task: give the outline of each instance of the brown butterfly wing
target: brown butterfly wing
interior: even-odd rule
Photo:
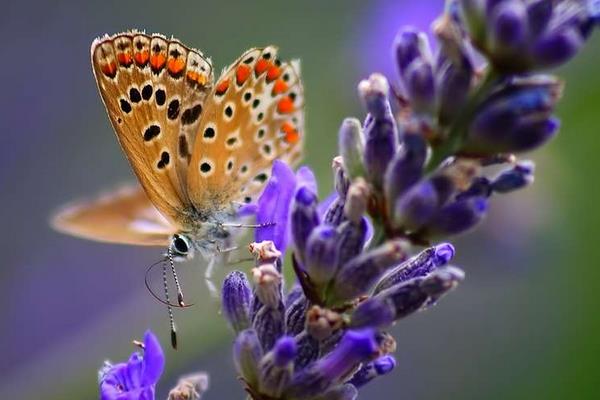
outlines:
[[[67,206],[56,214],[51,221],[52,226],[58,231],[79,237],[98,241],[125,244],[155,246],[165,246],[169,244],[171,235],[176,233],[176,229],[165,219],[151,203],[141,187],[136,185],[122,188],[114,192],[100,196],[94,200],[77,202]]]
[[[93,68],[99,90],[120,143],[133,169],[149,199],[164,216],[175,226],[186,226],[185,211],[191,206],[186,188],[188,166],[195,133],[198,129],[204,100],[212,87],[213,76],[211,63],[200,52],[186,47],[176,40],[169,40],[159,35],[148,35],[136,32],[128,32],[95,40],[91,48]]]
[[[304,122],[303,117],[304,98],[298,63],[280,63],[276,57],[277,49],[271,46],[263,49],[251,49],[224,71],[206,100],[188,172],[188,194],[191,201],[198,210],[223,208],[236,201],[251,202],[262,189],[269,177],[273,160],[278,158],[293,165],[299,161],[302,151]]]

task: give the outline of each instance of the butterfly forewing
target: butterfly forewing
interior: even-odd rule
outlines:
[[[277,49],[272,46],[262,49],[251,49],[224,71],[206,100],[189,167],[188,176],[189,197],[197,210],[212,210],[225,207],[234,202],[252,202],[268,180],[273,160],[277,158],[294,165],[301,156],[304,124],[303,117],[303,89],[299,76],[298,62],[280,63],[276,57]]]
[[[152,203],[176,226],[182,227],[185,223],[185,212],[190,206],[186,185],[188,166],[205,99],[212,89],[213,76],[211,63],[200,52],[186,47],[176,40],[168,40],[160,35],[147,35],[135,31],[97,39],[92,45],[92,63],[99,90],[120,143],[134,171]]]

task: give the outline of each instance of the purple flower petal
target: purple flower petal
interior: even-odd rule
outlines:
[[[284,253],[287,246],[288,238],[288,224],[291,202],[296,189],[296,176],[289,166],[281,161],[275,160],[273,164],[272,175],[263,192],[258,200],[257,224],[272,224],[257,229],[255,235],[255,241],[259,243],[266,240],[273,241],[277,249]]]
[[[141,384],[144,386],[153,385],[158,381],[164,369],[165,359],[164,354],[157,337],[152,332],[147,331],[144,336],[144,352]]]

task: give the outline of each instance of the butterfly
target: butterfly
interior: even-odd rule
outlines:
[[[91,47],[91,61],[98,88],[118,140],[140,184],[134,187],[126,187],[91,200],[76,202],[64,208],[53,217],[52,224],[59,231],[80,237],[106,242],[152,246],[166,246],[170,254],[188,260],[197,251],[207,258],[226,246],[231,236],[229,221],[235,220],[241,207],[254,202],[269,178],[272,163],[276,158],[295,166],[302,156],[304,121],[304,99],[298,61],[284,62],[277,59],[277,47],[252,48],[227,67],[215,82],[211,60],[198,51],[185,45],[178,40],[157,34],[149,35],[135,30],[95,39]]]

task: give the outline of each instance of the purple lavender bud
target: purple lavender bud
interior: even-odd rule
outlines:
[[[302,332],[305,328],[306,318],[306,313],[308,309],[309,304],[306,298],[303,296],[297,299],[287,308],[286,313],[286,332],[291,335],[297,335]]]
[[[372,358],[376,353],[378,349],[375,339],[375,332],[370,329],[356,331],[348,331],[339,344],[333,351],[314,363],[308,366],[303,370],[296,373],[288,389],[285,394],[289,397],[294,398],[309,398],[324,393],[339,383],[344,377],[355,369],[359,364]]]
[[[407,134],[404,138],[404,142],[400,149],[391,161],[390,165],[385,174],[384,187],[385,193],[389,203],[394,204],[396,199],[419,180],[423,173],[423,169],[427,154],[427,148],[424,140],[420,135],[414,134]]]
[[[537,76],[531,78],[515,79],[507,84],[504,88],[489,98],[483,105],[470,126],[468,139],[464,146],[463,151],[483,155],[503,152],[505,153],[530,150],[540,145],[553,135],[558,127],[557,121],[550,117],[562,90],[562,86],[558,80],[552,77],[544,76]]]
[[[438,108],[439,120],[442,125],[449,125],[460,113],[464,106],[468,97],[474,73],[473,65],[467,54],[461,48],[462,53],[457,61],[450,58],[442,57],[443,53],[440,53],[436,71],[437,78]]]
[[[363,251],[367,237],[368,223],[366,218],[363,216],[358,224],[351,221],[347,221],[341,224],[338,228],[339,235],[338,236],[338,260],[337,265],[343,265],[351,259],[355,257]]]
[[[263,355],[263,351],[256,332],[252,329],[248,329],[239,333],[234,344],[234,361],[238,372],[248,385],[254,386],[258,384],[260,374],[259,369],[260,362]]]
[[[510,0],[502,2],[495,7],[491,14],[491,35],[494,48],[501,53],[506,50],[513,51],[521,49],[525,43],[529,31],[527,10],[524,3],[520,0]]]
[[[485,177],[476,177],[472,182],[468,189],[462,192],[457,194],[456,200],[461,200],[473,197],[489,197],[492,192],[492,188],[491,183],[489,179]]]
[[[371,362],[363,365],[353,376],[349,382],[357,388],[361,387],[368,383],[377,377],[385,375],[392,371],[396,365],[396,361],[394,357],[390,355],[386,355],[377,359],[377,360]]]
[[[305,267],[313,283],[319,286],[328,282],[333,276],[337,268],[337,258],[338,236],[335,228],[327,225],[322,225],[315,228],[310,235],[307,242],[305,256]]]
[[[493,191],[500,193],[506,193],[523,188],[533,183],[534,178],[533,174],[534,170],[534,164],[530,161],[524,161],[519,163],[512,168],[501,173],[491,184]]]
[[[351,329],[356,329],[365,327],[382,328],[389,326],[398,320],[407,316],[436,301],[444,294],[455,287],[458,283],[464,279],[464,273],[457,268],[445,266],[432,271],[429,275],[412,279],[392,286],[382,291],[361,303],[352,314],[350,325]]]
[[[306,243],[311,232],[319,223],[319,218],[317,210],[317,195],[306,187],[302,187],[296,193],[291,215],[291,228],[292,236],[296,251],[296,256],[303,262]]]
[[[530,31],[532,35],[537,35],[545,30],[552,16],[553,10],[553,6],[552,1],[546,0],[531,0],[527,5],[527,11],[529,27]]]
[[[389,84],[386,78],[380,74],[372,74],[368,80],[364,80],[359,83],[358,88],[359,94],[364,103],[367,110],[373,118],[377,120],[385,118],[391,114],[391,109],[387,98],[389,90]]]
[[[465,276],[464,272],[458,268],[450,266],[446,266],[437,270],[433,273],[427,276],[421,283],[421,288],[431,299],[436,300],[457,286],[459,282],[463,281]]]
[[[339,151],[343,161],[343,165],[348,177],[352,180],[360,176],[364,176],[365,170],[363,162],[363,156],[365,144],[365,140],[360,121],[354,118],[346,118],[343,122],[340,128],[338,137],[339,139]]]
[[[374,295],[384,290],[413,278],[426,276],[432,271],[437,268],[445,265],[454,257],[455,251],[454,247],[449,243],[444,243],[424,250],[415,256],[396,267],[387,273],[378,283],[373,292]]]
[[[544,67],[550,67],[557,66],[564,63],[573,57],[584,45],[584,40],[578,27],[572,27],[572,28],[554,32],[550,32],[538,39],[533,48],[533,57],[538,64]]]
[[[261,394],[274,398],[280,398],[284,390],[291,380],[293,369],[293,361],[297,354],[297,347],[295,339],[288,336],[284,336],[278,340],[271,352],[264,357],[261,363],[261,369],[260,390]]]
[[[364,164],[370,181],[376,188],[382,188],[384,174],[397,149],[399,137],[398,131],[394,117],[391,111],[387,96],[389,88],[386,79],[382,76],[377,74],[373,74],[368,81],[362,81],[359,85],[359,90],[366,104],[368,110],[370,114],[365,123],[365,132],[366,140],[364,154]]]
[[[222,289],[222,306],[223,314],[236,334],[250,326],[250,306],[252,298],[252,291],[249,283],[244,273],[239,271],[233,271],[227,275],[224,281]]]
[[[403,75],[405,87],[411,102],[411,107],[417,112],[427,112],[432,110],[436,94],[435,89],[435,82],[432,64],[419,58],[410,63]]]
[[[458,234],[466,231],[472,228],[483,219],[486,214],[488,206],[487,199],[482,197],[475,197],[462,200],[458,200],[443,207],[430,221],[424,229],[424,235],[431,237],[441,237]]]
[[[402,76],[404,72],[413,61],[422,56],[422,47],[425,40],[424,35],[420,33],[412,28],[406,28],[398,33],[394,42],[395,54],[400,76]]]
[[[279,307],[275,308],[264,306],[257,312],[253,322],[253,327],[259,339],[261,345],[263,350],[267,351],[271,350],[278,338],[282,336],[285,330],[285,310],[282,302]]]
[[[436,188],[431,180],[427,179],[415,185],[402,196],[396,200],[394,205],[393,216],[394,225],[405,229],[409,231],[415,231],[428,222],[438,210],[440,202]]]
[[[293,361],[297,354],[297,346],[296,342],[294,338],[289,336],[282,336],[276,343],[273,349],[273,364],[279,367],[283,367],[287,365]]]
[[[349,188],[351,182],[346,173],[344,169],[344,162],[342,156],[338,156],[333,159],[332,168],[334,172],[334,186],[339,197],[345,198]]]
[[[363,253],[352,259],[340,268],[336,275],[330,290],[331,299],[333,303],[339,303],[351,300],[359,296],[367,293],[381,276],[391,267],[405,260],[407,256],[407,243],[402,240],[396,240],[387,242],[380,246],[370,251]]]

